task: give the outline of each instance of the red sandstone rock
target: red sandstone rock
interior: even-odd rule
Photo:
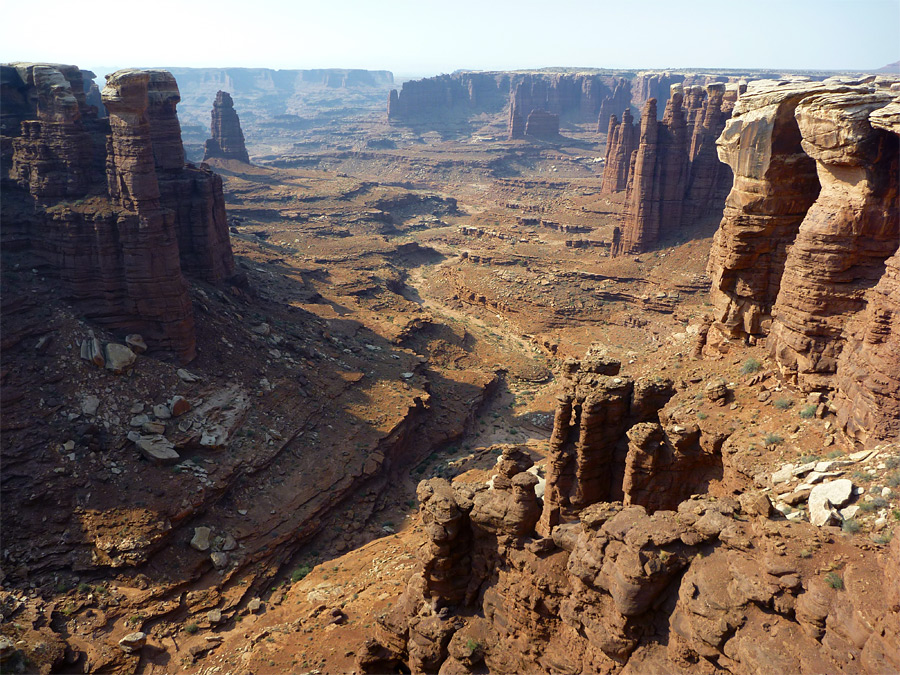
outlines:
[[[625,252],[641,252],[654,245],[663,233],[677,231],[681,226],[682,208],[688,177],[688,141],[685,114],[682,108],[683,96],[680,85],[674,85],[662,122],[656,121],[656,99],[650,99],[645,107],[641,123],[641,132],[632,172],[629,176],[623,220],[623,248]]]
[[[802,150],[800,133],[794,114],[796,107],[803,98],[822,89],[822,85],[802,81],[777,87],[760,84],[740,98],[718,142],[718,153],[721,160],[730,166],[734,174],[734,184],[727,198],[722,222],[714,238],[708,267],[712,282],[711,299],[715,309],[715,320],[730,335],[761,335],[767,332],[775,299],[779,289],[788,247],[794,240],[801,221],[819,193],[819,185],[814,161]]]
[[[786,259],[779,292],[773,310],[774,319],[768,341],[783,374],[807,391],[828,388],[844,341],[843,328],[847,321],[865,308],[865,291],[876,284],[884,271],[884,261],[896,252],[900,234],[900,206],[897,195],[900,190],[900,138],[895,134],[871,127],[867,119],[871,112],[887,105],[893,98],[889,92],[824,93],[808,97],[799,104],[795,114],[801,132],[803,150],[816,161],[821,191],[801,224]]]
[[[689,125],[692,129],[689,153],[690,171],[684,202],[682,220],[685,225],[689,225],[706,216],[713,214],[720,214],[733,181],[733,176],[729,167],[718,159],[715,142],[723,130],[730,115],[724,108],[725,85],[719,84],[712,84],[707,87],[707,93],[700,109],[691,109],[689,116],[693,115],[693,123],[689,118]],[[692,89],[692,98],[696,100],[698,86]]]
[[[601,191],[608,193],[620,191],[626,188],[632,153],[637,149],[639,130],[634,124],[632,114],[628,108],[623,113],[622,121],[620,124],[615,115],[610,116],[609,128],[607,138],[607,151]]]
[[[233,101],[229,92],[219,91],[216,96],[211,114],[211,137],[206,143],[204,161],[214,157],[238,160],[249,164],[249,156],[246,149],[238,115],[234,109]]]
[[[536,138],[552,140],[559,137],[559,116],[544,110],[532,110],[528,115],[525,126],[525,135]]]
[[[103,93],[110,110],[110,120],[98,120],[96,107],[87,103],[84,83],[89,76],[73,66],[18,64],[2,67],[3,164],[12,168],[10,177],[3,176],[3,245],[28,247],[61,279],[68,294],[86,316],[116,331],[142,333],[151,349],[173,352],[184,362],[194,356],[193,316],[183,269],[214,283],[233,274],[234,265],[229,242],[220,177],[208,171],[186,168],[175,107],[180,97],[173,77],[165,71],[120,71],[111,76]],[[27,217],[7,217],[25,198],[37,200],[41,207],[27,210]],[[90,206],[56,205],[60,199],[82,200],[89,197]]]

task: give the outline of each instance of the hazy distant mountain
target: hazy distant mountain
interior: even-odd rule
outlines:
[[[900,74],[900,60],[892,63],[888,64],[877,70],[874,72],[883,73],[887,73]]]

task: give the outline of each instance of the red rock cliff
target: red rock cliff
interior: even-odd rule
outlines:
[[[896,253],[900,239],[900,215],[898,211],[898,138],[890,110],[895,94],[875,85],[834,82],[818,83],[754,82],[737,104],[734,116],[719,140],[719,154],[735,171],[735,180],[711,254],[709,266],[718,331],[733,337],[765,338],[783,374],[805,390],[833,391],[839,415],[850,433],[864,440],[895,436],[899,401],[897,379],[900,363],[896,348],[894,262],[885,262]],[[863,358],[872,358],[871,370],[861,364]]]
[[[35,256],[50,274],[58,274],[69,297],[87,317],[115,331],[141,333],[152,349],[175,354],[182,362],[194,357],[194,323],[184,271],[215,282],[233,274],[234,266],[228,235],[220,179],[210,172],[186,167],[175,108],[179,92],[172,76],[164,71],[121,70],[109,76],[102,98],[110,119],[98,120],[96,107],[86,104],[83,72],[76,67],[41,64],[2,65],[3,169],[3,243],[6,251],[25,250]]]

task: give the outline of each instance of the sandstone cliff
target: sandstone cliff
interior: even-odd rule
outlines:
[[[246,149],[238,115],[234,108],[234,104],[229,92],[219,91],[216,96],[211,113],[211,138],[206,141],[204,161],[214,157],[238,160],[249,164],[249,156]]]
[[[169,72],[125,70],[110,75],[102,96],[109,120],[97,119],[97,107],[88,105],[85,96],[85,73],[73,66],[38,64],[11,64],[3,69],[3,243],[11,250],[27,250],[39,260],[49,274],[58,274],[70,297],[89,318],[113,330],[143,335],[151,349],[174,353],[182,362],[194,357],[194,320],[184,271],[214,283],[234,273],[220,178],[209,171],[186,167],[175,106],[179,99],[178,87]]]
[[[841,418],[860,439],[889,437],[895,433],[897,394],[895,375],[900,366],[891,318],[893,267],[884,262],[896,253],[900,236],[898,200],[898,137],[889,112],[876,116],[890,105],[896,94],[874,86],[833,81],[824,83],[755,82],[737,104],[734,116],[719,141],[719,155],[736,173],[721,226],[715,237],[709,265],[718,330],[725,335],[753,339],[765,337],[784,375],[804,390],[835,391]],[[872,374],[862,375],[859,358],[870,353],[876,365]],[[848,339],[853,346],[844,359],[840,356]]]

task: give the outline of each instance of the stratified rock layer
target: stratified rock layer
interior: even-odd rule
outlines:
[[[84,81],[92,75],[75,67],[46,64],[15,64],[2,67],[3,167],[3,245],[8,251],[27,250],[40,260],[48,273],[59,275],[69,296],[88,317],[112,330],[142,334],[150,348],[173,353],[184,362],[194,357],[194,323],[184,271],[216,283],[234,273],[220,178],[211,172],[186,166],[176,111],[179,94],[174,78],[166,71],[123,70],[110,75],[102,97],[110,118],[98,120],[96,107],[86,104]]]
[[[206,141],[204,161],[213,158],[233,159],[249,163],[249,156],[245,146],[245,142],[238,115],[234,108],[234,104],[231,96],[228,92],[218,91],[211,112],[211,138]]]
[[[848,432],[861,440],[895,438],[900,394],[897,383],[900,360],[897,351],[895,262],[884,262],[897,252],[900,235],[898,143],[895,94],[875,85],[831,81],[823,83],[755,82],[738,102],[733,118],[719,140],[719,153],[736,172],[721,226],[715,237],[709,265],[717,323],[712,328],[731,337],[767,338],[769,346],[783,374],[805,390],[833,391],[838,413]]]

